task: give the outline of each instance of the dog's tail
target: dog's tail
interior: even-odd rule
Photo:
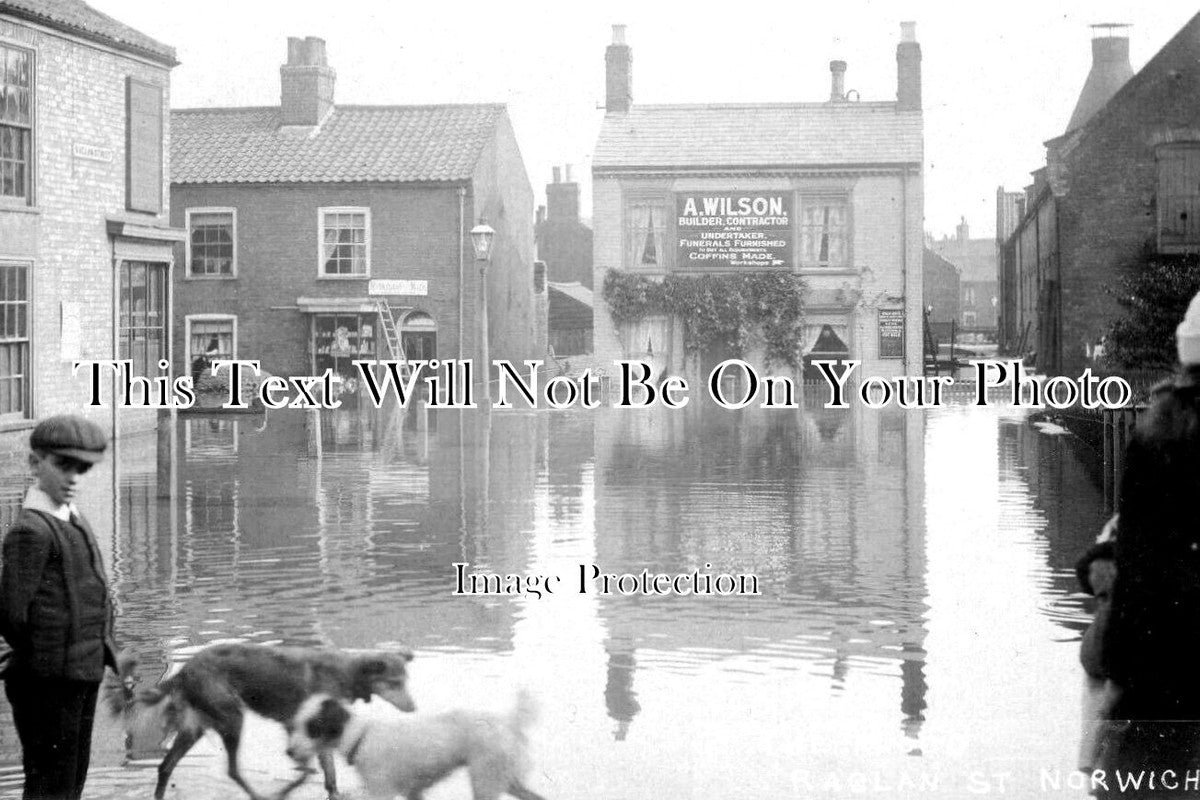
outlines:
[[[538,715],[538,709],[536,701],[533,695],[527,687],[521,686],[517,692],[515,704],[510,714],[509,719],[512,726],[516,731],[522,734],[528,730],[536,720]]]

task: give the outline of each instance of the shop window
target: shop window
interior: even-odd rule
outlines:
[[[30,321],[29,266],[24,264],[0,263],[0,418],[24,418],[30,416]]]
[[[801,204],[801,244],[800,263],[801,267],[840,268],[848,266],[848,201],[844,198],[803,198]]]
[[[313,345],[316,374],[323,374],[326,369],[332,369],[335,374],[348,381],[359,374],[351,362],[362,359],[375,359],[377,355],[375,332],[378,314],[315,314],[313,324]]]
[[[14,199],[28,203],[32,202],[33,56],[32,51],[0,44],[0,199]]]
[[[236,273],[236,211],[232,209],[187,209],[188,246],[187,259],[189,277],[233,277]]]
[[[127,130],[126,145],[127,209],[157,214],[163,211],[163,87],[129,78],[127,82]]]
[[[158,361],[166,357],[166,286],[167,264],[133,261],[122,261],[119,270],[120,289],[119,324],[119,358],[132,360],[133,375],[152,377],[159,375]]]
[[[1166,252],[1200,249],[1200,145],[1162,148],[1158,154],[1158,187],[1159,241],[1160,249]]]
[[[191,374],[195,380],[202,374],[207,374],[212,361],[217,360],[228,360],[236,357],[236,317],[221,315],[201,315],[186,317],[187,341],[186,359],[191,366]]]
[[[626,205],[626,219],[628,242],[628,267],[634,269],[666,268],[669,263],[669,252],[666,239],[667,207],[666,202],[648,201],[639,201]]]
[[[319,275],[323,277],[366,276],[370,271],[370,211],[365,208],[321,208],[320,213],[320,260]]]

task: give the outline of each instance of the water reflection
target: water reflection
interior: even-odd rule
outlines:
[[[856,796],[857,775],[899,797],[964,792],[974,769],[1009,770],[1043,794],[1038,769],[1069,766],[1078,710],[1075,644],[1086,617],[1069,568],[1106,516],[1085,462],[1066,440],[1040,436],[1018,416],[967,408],[931,412],[827,410],[814,403],[798,411],[726,410],[694,405],[679,411],[420,413],[373,409],[234,417],[182,417],[153,436],[122,442],[116,524],[106,533],[123,638],[155,676],[207,643],[228,639],[365,647],[402,644],[415,648],[413,693],[428,710],[463,703],[502,706],[517,683],[533,688],[542,704],[536,787],[548,797],[737,795]],[[581,563],[612,573],[715,571],[758,574],[762,592],[758,597],[628,597],[576,592]],[[562,575],[564,591],[552,597],[457,597],[451,592],[456,561],[493,573]],[[118,743],[98,752],[95,797],[148,791],[153,759],[127,763]],[[216,744],[184,759],[177,797],[228,797]],[[287,776],[280,733],[257,721],[250,780],[263,785]],[[0,794],[15,793],[17,754],[10,724],[0,718]],[[315,785],[297,796],[320,797]]]

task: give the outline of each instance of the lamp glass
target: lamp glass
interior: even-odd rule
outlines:
[[[492,253],[492,247],[495,231],[482,218],[479,223],[470,232],[471,238],[476,260],[482,261],[486,261],[490,260]]]

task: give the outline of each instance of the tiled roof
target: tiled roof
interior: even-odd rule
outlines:
[[[175,49],[161,43],[77,0],[0,0],[0,13],[40,23],[52,28],[76,34],[89,39],[100,41],[120,49],[150,57],[169,66],[177,65]]]
[[[814,165],[857,165],[915,163],[922,162],[922,118],[918,112],[897,112],[895,103],[840,103],[688,105],[634,105],[627,114],[606,114],[593,158],[593,169],[717,167],[780,167]]]
[[[337,106],[318,128],[281,128],[279,107],[175,110],[171,115],[171,181],[175,183],[412,182],[465,180],[471,176],[485,143],[494,137],[497,124],[506,113],[503,104],[411,106]]]

